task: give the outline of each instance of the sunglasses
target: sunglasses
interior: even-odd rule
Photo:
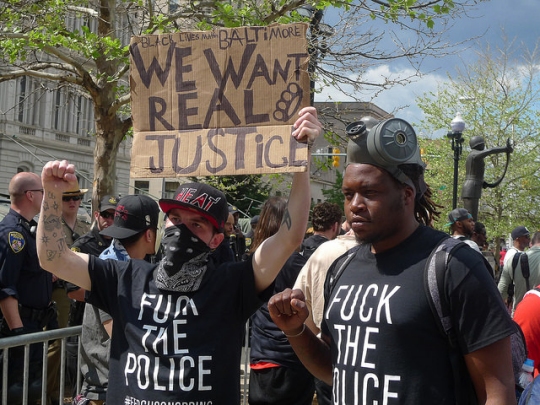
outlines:
[[[105,219],[109,219],[114,217],[114,213],[109,212],[105,211],[101,213],[100,212],[100,216]]]
[[[62,201],[66,202],[73,201],[78,201],[82,199],[82,196],[63,196],[62,199]]]

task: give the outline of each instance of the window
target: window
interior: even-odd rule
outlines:
[[[18,114],[17,118],[19,122],[23,123],[24,121],[24,110],[25,105],[26,93],[27,78],[24,76],[20,78],[19,86],[18,103],[17,107],[18,109]]]
[[[133,193],[138,194],[148,194],[149,192],[149,181],[144,181],[136,180],[134,183],[135,192]]]
[[[168,198],[170,199],[174,198],[174,195],[179,185],[179,183],[175,181],[176,182],[165,182],[164,192],[163,194],[163,198]]]

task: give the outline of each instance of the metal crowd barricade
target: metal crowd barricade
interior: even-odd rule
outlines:
[[[31,344],[39,343],[43,343],[42,387],[41,394],[41,404],[47,404],[47,376],[48,352],[49,342],[57,339],[61,339],[60,389],[59,398],[59,403],[62,404],[64,399],[66,354],[66,339],[73,336],[78,336],[78,345],[77,370],[80,370],[80,338],[82,326],[74,326],[48,331],[27,334],[23,335],[4,338],[0,338],[0,350],[3,355],[2,367],[1,398],[0,404],[7,405],[8,377],[8,357],[9,349],[15,347],[24,346],[23,392],[22,405],[28,405],[29,375],[29,357]],[[81,373],[77,373],[76,387],[78,393],[81,386]]]
[[[63,404],[65,387],[66,343],[67,338],[74,336],[78,336],[78,347],[77,370],[80,370],[80,338],[82,326],[74,326],[48,331],[34,333],[4,338],[0,338],[0,352],[3,356],[1,367],[3,371],[2,374],[0,404],[7,405],[8,373],[8,357],[9,349],[15,347],[24,346],[23,394],[22,405],[28,405],[29,383],[29,361],[30,345],[37,343],[43,344],[41,404],[47,404],[47,377],[48,353],[49,341],[61,339],[60,389],[59,398],[59,403]],[[241,405],[247,405],[249,386],[249,320],[245,326],[245,342],[242,351],[242,361],[240,366],[243,371],[241,378]],[[78,372],[76,382],[76,392],[79,392],[82,384],[82,374]]]

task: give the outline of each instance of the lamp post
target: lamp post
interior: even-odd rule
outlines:
[[[451,132],[448,132],[447,137],[451,139],[451,146],[454,153],[454,161],[453,194],[452,209],[455,209],[457,206],[457,196],[458,176],[458,172],[459,160],[462,153],[462,145],[464,141],[462,134],[465,128],[465,123],[462,118],[460,113],[458,112],[455,117],[451,122]]]

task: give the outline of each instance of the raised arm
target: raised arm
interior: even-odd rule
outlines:
[[[62,193],[77,182],[74,165],[64,160],[48,162],[44,167],[42,173],[42,182],[44,190],[44,195],[37,230],[36,244],[39,261],[42,268],[61,278],[87,290],[91,290],[91,284],[88,271],[88,255],[71,251],[66,244],[61,221],[62,215]]]
[[[310,147],[318,136],[322,133],[322,126],[317,117],[317,113],[315,107],[306,107],[299,111],[299,118],[295,123],[295,129],[291,134],[298,142],[308,143],[308,166],[305,172],[294,173],[292,185],[286,210],[284,214],[282,223],[277,233],[263,242],[254,253],[252,257],[256,288],[259,293],[270,285],[288,258],[300,245],[303,240],[307,226],[310,205],[311,201],[309,164],[311,159]]]

